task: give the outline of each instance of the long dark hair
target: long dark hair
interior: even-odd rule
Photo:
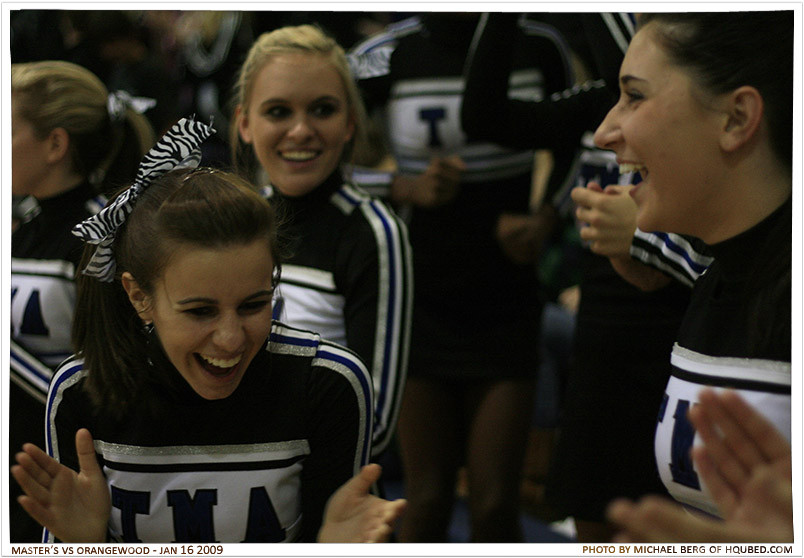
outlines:
[[[191,171],[172,171],[157,179],[143,192],[125,223],[118,230],[113,249],[116,266],[115,280],[111,282],[101,282],[92,277],[79,275],[77,281],[77,303],[72,335],[76,353],[83,358],[88,373],[86,387],[94,404],[121,416],[142,385],[146,375],[149,336],[145,333],[142,321],[130,302],[120,280],[123,271],[131,273],[145,292],[151,294],[175,250],[183,244],[212,248],[244,244],[263,239],[269,244],[274,264],[274,286],[278,283],[281,267],[281,256],[276,237],[277,224],[273,209],[246,181],[231,173],[204,168]],[[85,268],[94,251],[94,245],[86,245],[80,269]]]

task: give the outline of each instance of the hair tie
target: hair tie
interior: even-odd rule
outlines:
[[[88,243],[98,245],[87,267],[81,273],[95,277],[102,282],[109,282],[113,280],[116,268],[112,248],[118,228],[124,223],[142,192],[156,179],[169,171],[180,168],[196,168],[201,160],[200,144],[216,131],[212,127],[192,119],[183,118],[168,131],[144,157],[140,164],[133,184],[110,204],[95,215],[87,219],[73,228],[72,233]]]
[[[130,108],[139,114],[143,114],[147,110],[157,105],[156,100],[152,98],[140,97],[135,97],[123,90],[119,90],[108,94],[107,100],[107,110],[110,117],[113,122],[119,122],[124,119],[127,108]]]

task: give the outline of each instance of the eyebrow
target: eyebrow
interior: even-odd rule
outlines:
[[[261,106],[276,104],[288,104],[292,101],[284,97],[275,97],[273,98],[266,99],[260,103],[260,107]],[[337,96],[331,95],[323,95],[319,97],[312,100],[309,104],[313,104],[325,101],[340,103],[342,102]]]
[[[631,82],[633,81],[646,82],[647,80],[631,75],[627,75],[620,76],[620,81],[622,85],[626,85]]]
[[[218,302],[216,299],[201,297],[190,297],[176,302],[177,305],[183,305],[195,303],[215,304]],[[248,301],[252,299],[257,298],[264,296],[273,296],[273,290],[264,290],[252,294],[246,297],[242,302]]]

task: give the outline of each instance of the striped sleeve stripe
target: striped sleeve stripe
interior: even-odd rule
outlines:
[[[49,385],[51,379],[53,375],[53,370],[41,362],[11,339],[10,344],[10,362],[11,380],[17,385],[23,389],[36,399],[42,403],[46,402]]]
[[[600,13],[612,37],[624,55],[627,50],[628,45],[634,34],[634,23],[630,15],[625,13]]]
[[[64,362],[55,373],[49,389],[46,407],[46,452],[55,459],[59,461],[58,442],[55,422],[58,409],[63,397],[64,391],[79,381],[87,374],[83,367],[83,361],[75,358],[72,358]]]
[[[279,322],[275,321],[269,340],[272,345],[270,351],[282,354],[300,354],[300,350],[303,356],[314,356],[321,341],[320,336],[312,332],[290,328]]]
[[[326,367],[342,375],[347,379],[354,390],[359,409],[360,421],[355,455],[354,472],[358,472],[360,468],[368,463],[371,455],[371,445],[373,424],[370,419],[372,407],[372,390],[370,376],[367,369],[356,355],[345,348],[322,341],[316,356],[313,360],[314,365]]]
[[[397,22],[390,24],[382,31],[367,38],[354,47],[351,52],[355,54],[360,55],[387,44],[401,37],[416,31],[421,28],[421,20],[417,15]]]
[[[375,337],[375,349],[371,364],[375,399],[375,411],[374,455],[378,454],[384,450],[390,440],[398,415],[407,369],[407,359],[410,331],[410,318],[412,298],[412,264],[406,226],[392,215],[385,205],[375,200],[371,200],[349,185],[341,190],[341,195],[351,203],[359,207],[374,232],[377,244],[380,276]]]
[[[354,47],[347,55],[350,70],[355,79],[366,79],[388,75],[390,68],[390,58],[395,48],[397,39],[416,31],[422,26],[419,18],[414,16],[405,20],[389,25],[383,31],[369,37]]]
[[[570,49],[568,44],[563,36],[556,28],[551,25],[536,21],[525,19],[520,19],[520,26],[527,35],[534,36],[544,37],[551,40],[562,58],[564,73],[569,84],[576,81],[575,74],[570,57]]]
[[[389,198],[394,177],[394,173],[390,171],[382,171],[365,167],[353,166],[349,179],[362,189],[371,195],[378,198]]]
[[[700,253],[685,239],[679,235],[657,232],[645,232],[637,229],[630,250],[632,256],[669,274],[690,287],[700,275],[704,273],[713,260],[713,258]]]
[[[56,416],[65,390],[81,380],[86,374],[82,361],[74,358],[64,362],[55,373],[50,388],[46,405],[45,449],[46,453],[55,459],[60,460],[58,448],[58,439],[56,427]],[[43,529],[43,542],[55,543],[55,536],[47,529]]]

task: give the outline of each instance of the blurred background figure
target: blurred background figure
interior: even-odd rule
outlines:
[[[44,403],[53,369],[72,352],[70,333],[75,301],[74,279],[81,252],[81,241],[70,232],[74,225],[100,209],[105,202],[103,194],[133,179],[140,159],[153,142],[153,129],[139,112],[152,104],[149,100],[135,99],[123,92],[110,93],[97,77],[82,67],[62,60],[12,64],[11,76],[12,104],[12,194],[14,201],[11,244],[11,338],[10,447],[12,457],[25,441],[43,443]],[[11,542],[39,542],[42,530],[19,507],[14,499],[19,492],[15,482],[11,486]]]
[[[472,541],[519,542],[519,491],[522,463],[530,426],[537,369],[542,296],[533,266],[542,243],[552,230],[553,218],[531,206],[535,154],[530,150],[512,150],[488,143],[468,141],[459,122],[464,68],[479,14],[427,13],[390,24],[386,30],[359,43],[350,51],[354,72],[385,139],[393,172],[356,172],[356,180],[384,192],[408,223],[414,258],[415,288],[410,368],[399,423],[399,438],[408,508],[399,528],[400,542],[444,542],[455,501],[457,472],[465,465]],[[572,83],[567,49],[560,35],[552,28],[534,21],[515,32],[522,44],[516,55],[516,72],[509,94],[534,100]]]

